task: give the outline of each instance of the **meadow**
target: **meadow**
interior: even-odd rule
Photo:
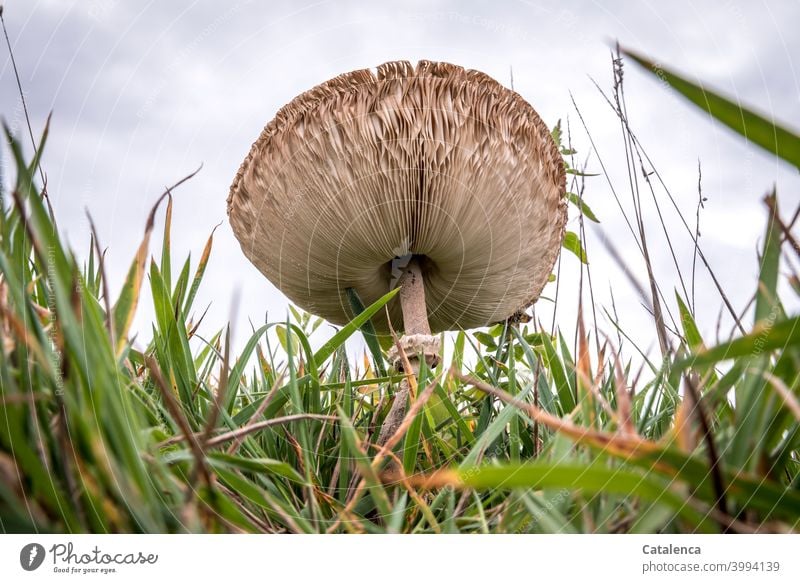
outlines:
[[[352,296],[353,319],[316,350],[308,337],[324,322],[293,307],[285,319],[257,326],[241,351],[233,355],[230,328],[207,330],[195,300],[213,249],[213,233],[194,259],[171,256],[172,189],[192,187],[188,176],[156,200],[123,286],[113,289],[105,274],[106,254],[95,236],[90,257],[76,257],[64,242],[42,187],[38,165],[48,137],[45,128],[34,159],[25,159],[18,138],[6,131],[16,173],[15,187],[0,202],[0,529],[5,532],[536,533],[653,533],[792,532],[800,528],[800,316],[786,312],[780,293],[800,294],[797,272],[800,250],[794,230],[799,211],[780,209],[774,192],[765,197],[758,281],[738,282],[752,290],[752,307],[741,315],[730,309],[737,325],[732,338],[711,344],[701,336],[690,297],[662,287],[652,274],[640,294],[651,311],[656,357],[627,341],[624,329],[597,330],[595,313],[603,311],[614,320],[612,307],[584,304],[560,312],[578,324],[575,339],[528,318],[443,336],[448,359],[410,379],[412,400],[400,427],[383,447],[375,442],[401,375],[388,368],[384,353],[394,340],[376,336],[369,320],[394,298],[395,290],[368,307]],[[637,55],[627,55],[626,66],[636,62],[756,146],[800,169],[800,136]],[[583,199],[587,176],[574,166],[574,151],[559,126],[554,131],[567,167],[571,209],[580,226],[597,218]],[[134,314],[145,301],[155,306],[147,345],[131,337]],[[567,234],[565,250],[585,262],[581,231]],[[369,350],[357,360],[345,348],[346,340],[361,333]],[[662,314],[667,303],[680,314],[679,328],[671,328]],[[609,98],[625,126],[625,109],[617,86]],[[632,156],[647,157],[629,128],[626,143]],[[641,215],[633,218],[639,233],[659,227]],[[162,241],[151,237],[158,222],[165,226]]]

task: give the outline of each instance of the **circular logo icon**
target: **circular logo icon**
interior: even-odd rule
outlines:
[[[41,566],[45,558],[45,550],[43,546],[37,543],[30,543],[23,547],[20,553],[20,563],[23,569],[27,571],[33,571]]]

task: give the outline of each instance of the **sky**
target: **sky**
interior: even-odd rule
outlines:
[[[655,350],[655,333],[638,295],[601,242],[608,237],[638,281],[646,282],[645,264],[614,196],[630,216],[631,195],[620,123],[595,84],[608,93],[612,86],[611,50],[616,41],[799,130],[800,126],[800,46],[798,1],[655,2],[417,1],[173,2],[106,0],[14,0],[4,2],[4,15],[35,135],[52,111],[51,133],[42,163],[59,224],[79,258],[89,255],[88,209],[97,225],[113,290],[118,288],[142,236],[147,213],[164,188],[203,165],[197,176],[174,192],[173,257],[199,256],[210,232],[217,226],[211,261],[197,303],[199,310],[211,303],[204,329],[215,330],[232,318],[239,346],[254,322],[285,319],[287,299],[244,258],[227,222],[226,203],[230,183],[254,140],[280,107],[300,93],[337,74],[394,60],[441,60],[480,70],[508,86],[512,85],[552,128],[560,118],[588,172],[609,174],[585,179],[584,197],[602,223],[586,225],[586,243],[600,333],[617,334],[602,310],[611,307],[611,289],[621,325],[646,350]],[[624,82],[629,122],[687,221],[694,229],[698,196],[698,164],[702,170],[701,246],[736,310],[743,309],[752,295],[758,270],[756,252],[765,228],[764,194],[775,185],[786,216],[800,201],[799,173],[718,124],[630,62],[625,64]],[[670,310],[675,313],[674,289],[682,287],[671,256],[673,252],[690,293],[694,245],[662,186],[654,189],[674,250],[669,250],[649,191],[643,189],[643,212],[654,268]],[[721,300],[706,271],[697,263],[694,303],[701,331],[708,337],[729,335],[732,321],[725,314],[718,326]],[[566,330],[573,330],[577,313],[580,264],[566,252],[561,260],[556,321]],[[24,117],[6,46],[0,49],[0,114],[16,134],[27,139]],[[134,324],[143,338],[148,338],[151,307],[144,304]],[[553,317],[552,304],[542,300],[536,313],[548,326]],[[13,180],[4,147],[1,170],[6,184]],[[580,229],[574,212],[567,229]],[[555,297],[555,284],[549,284],[544,296]],[[322,327],[317,342],[331,331]]]

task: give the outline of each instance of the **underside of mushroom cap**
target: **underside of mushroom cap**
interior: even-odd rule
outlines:
[[[389,291],[396,279],[391,267],[393,259],[413,253],[422,266],[428,315],[432,331],[478,327],[505,319],[536,301],[558,256],[566,219],[564,164],[545,124],[526,101],[483,73],[449,64],[422,61],[415,67],[407,62],[390,62],[372,70],[359,70],[336,77],[293,99],[265,128],[236,175],[228,200],[229,220],[247,258],[297,305],[338,325],[353,318],[345,290],[352,286],[367,306]],[[394,329],[403,329],[399,302],[388,306]],[[383,313],[373,319],[379,333],[389,330]]]

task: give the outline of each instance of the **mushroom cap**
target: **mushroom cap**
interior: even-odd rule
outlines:
[[[524,98],[480,72],[445,63],[420,61],[416,67],[403,60],[340,75],[296,97],[266,126],[237,173],[228,198],[229,221],[246,257],[295,304],[338,325],[353,318],[345,290],[352,286],[367,306],[388,292],[396,281],[392,260],[410,253],[418,257],[424,274],[427,311],[432,332],[479,327],[503,320],[534,303],[547,281],[560,248],[566,219],[564,162],[546,126]],[[388,307],[394,329],[403,329],[399,301],[395,297]],[[389,330],[384,312],[372,319],[379,333]]]

